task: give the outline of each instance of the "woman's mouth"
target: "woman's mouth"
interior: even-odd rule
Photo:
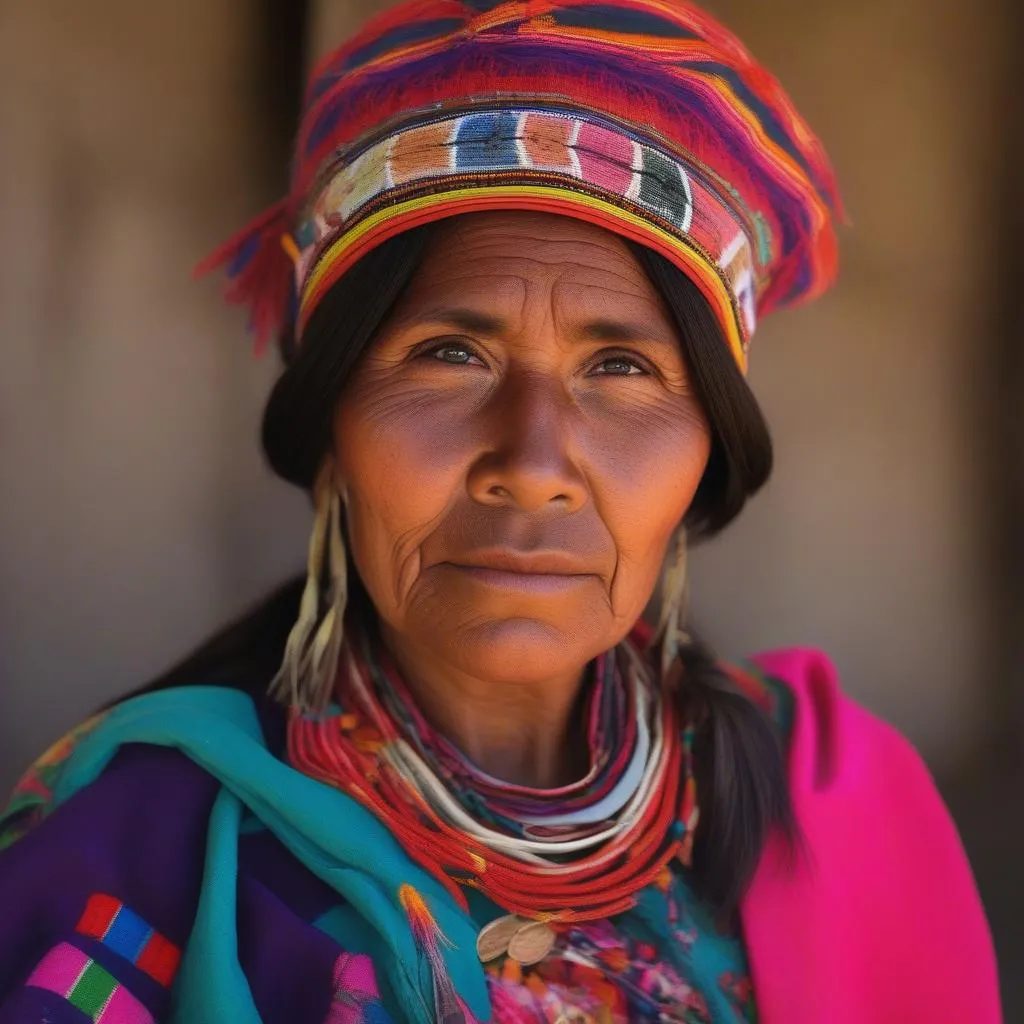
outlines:
[[[488,566],[445,563],[448,567],[486,586],[507,591],[529,594],[546,594],[561,593],[595,578],[596,574],[588,573],[544,572],[501,569]]]

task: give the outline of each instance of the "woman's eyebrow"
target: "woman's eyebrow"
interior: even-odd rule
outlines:
[[[400,320],[402,327],[411,326],[443,323],[468,332],[491,335],[499,335],[508,331],[508,322],[500,317],[464,307],[436,307]]]
[[[581,337],[592,340],[619,342],[643,341],[675,346],[677,342],[663,328],[646,321],[624,321],[607,318],[599,318],[582,323],[577,332]]]
[[[573,334],[581,340],[624,343],[638,341],[675,346],[678,342],[661,327],[644,320],[623,320],[601,317],[581,323],[573,329]],[[471,334],[480,334],[496,337],[510,332],[509,322],[502,317],[466,307],[445,307],[431,308],[401,320],[401,327],[412,327],[427,324],[444,324]]]

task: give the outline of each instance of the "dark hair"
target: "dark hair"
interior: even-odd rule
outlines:
[[[680,696],[693,720],[699,723],[694,742],[694,763],[701,813],[692,863],[698,892],[724,914],[732,914],[751,879],[771,830],[777,829],[790,844],[797,837],[781,739],[769,716],[739,691],[705,645],[696,640],[683,649],[684,680]],[[713,311],[696,284],[661,255],[631,243],[635,255],[661,293],[676,321],[688,368],[711,427],[712,445],[709,461],[686,518],[688,529],[697,537],[710,537],[730,523],[768,478],[772,468],[772,447],[768,429],[759,405],[729,351]]]
[[[694,879],[699,893],[723,913],[732,914],[753,873],[771,830],[793,836],[793,818],[780,740],[770,718],[735,687],[707,649],[696,641],[681,653],[686,674],[680,697],[698,725],[693,748],[701,811],[694,852]],[[332,411],[357,363],[419,265],[433,230],[429,225],[405,232],[369,252],[323,297],[307,324],[301,346],[282,344],[287,365],[268,400],[263,423],[263,450],[278,476],[308,489],[331,442]],[[762,413],[726,345],[713,311],[695,284],[661,255],[631,243],[631,249],[663,296],[677,324],[692,379],[711,426],[712,442],[709,462],[685,521],[692,537],[710,537],[731,522],[771,474],[772,443]],[[278,668],[289,631],[297,616],[302,580],[287,583],[256,608],[140,692],[193,683],[217,683],[262,693]],[[349,592],[367,600],[359,579],[351,578]]]

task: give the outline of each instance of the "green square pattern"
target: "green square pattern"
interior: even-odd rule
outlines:
[[[68,1002],[89,1016],[95,1022],[99,1019],[118,985],[113,976],[97,963],[90,960],[88,965],[67,997]]]

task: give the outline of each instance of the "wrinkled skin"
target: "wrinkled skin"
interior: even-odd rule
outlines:
[[[572,726],[575,700],[587,662],[625,637],[652,594],[668,544],[693,498],[710,454],[710,430],[690,383],[675,327],[662,299],[622,240],[601,228],[547,214],[494,211],[444,221],[413,281],[359,367],[337,408],[334,439],[338,488],[344,497],[352,556],[381,619],[383,636],[429,716],[479,765],[509,780],[548,784],[564,781],[580,769],[582,738]]]

